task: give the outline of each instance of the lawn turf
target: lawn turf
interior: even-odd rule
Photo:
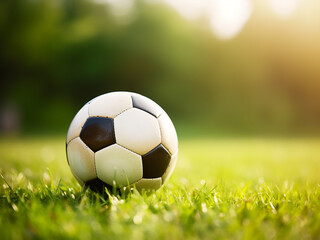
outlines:
[[[0,239],[184,239],[320,239],[320,139],[207,139],[180,139],[179,158],[175,171],[168,184],[150,196],[142,195],[135,191],[127,196],[101,196],[90,191],[81,192],[81,188],[72,176],[65,157],[65,143],[62,137],[10,139],[0,139],[0,171],[2,176],[0,180]]]

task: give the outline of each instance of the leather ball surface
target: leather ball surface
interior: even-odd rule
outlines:
[[[167,114],[158,104],[146,97],[139,94],[128,92],[112,92],[96,97],[90,101],[81,108],[72,121],[69,128],[66,142],[68,163],[73,174],[81,185],[85,184],[93,189],[97,189],[102,186],[111,189],[113,185],[118,188],[129,186],[135,186],[139,191],[146,190],[157,190],[166,182],[172,173],[177,161],[178,149],[178,141],[175,127]]]

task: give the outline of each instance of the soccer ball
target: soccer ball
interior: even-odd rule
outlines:
[[[111,92],[97,97],[90,101],[81,108],[72,121],[68,131],[66,142],[67,154],[67,158],[71,171],[80,184],[89,186],[93,190],[118,188],[131,187],[135,186],[138,191],[159,189],[168,179],[172,173],[177,161],[178,147],[178,141],[176,132],[173,124],[169,117],[163,109],[153,101],[139,94],[128,92]]]

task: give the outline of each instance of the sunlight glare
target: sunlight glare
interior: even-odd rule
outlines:
[[[251,15],[252,11],[252,4],[250,0],[216,0],[212,6],[211,11],[210,17],[210,21],[212,29],[216,36],[223,40],[227,40],[232,38],[239,33],[249,19]]]
[[[292,14],[297,8],[299,0],[269,0],[269,3],[273,11],[277,14],[281,16],[288,16]]]
[[[164,0],[164,2],[165,2],[176,10],[182,16],[188,19],[195,19],[199,17],[203,12],[203,10],[206,0]]]

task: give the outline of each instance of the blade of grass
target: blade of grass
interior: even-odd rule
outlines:
[[[13,191],[13,189],[11,187],[2,174],[0,174],[1,178],[2,178],[9,188],[12,193]]]

